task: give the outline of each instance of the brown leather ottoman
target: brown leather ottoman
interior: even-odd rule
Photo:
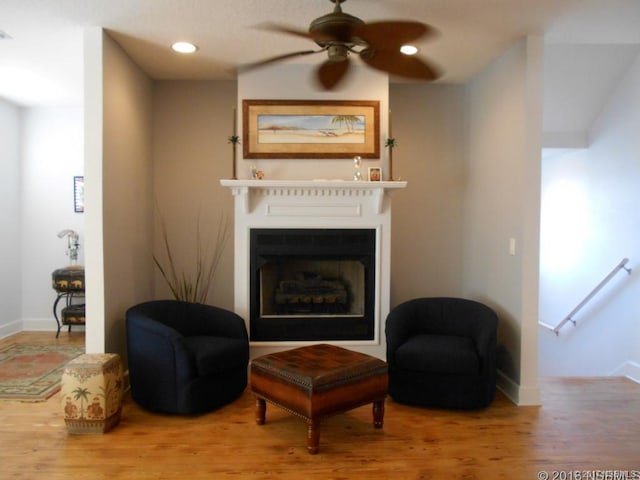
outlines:
[[[383,428],[384,404],[388,387],[387,366],[386,362],[368,355],[327,344],[317,344],[263,356],[252,360],[250,372],[250,387],[257,399],[256,406],[256,422],[260,425],[265,424],[266,400],[307,420],[307,449],[312,454],[318,453],[319,443],[319,423],[321,418],[355,408],[373,402],[373,423],[375,428]]]

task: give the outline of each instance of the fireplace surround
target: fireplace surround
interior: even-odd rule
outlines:
[[[234,197],[234,310],[246,320],[252,347],[298,345],[320,342],[348,345],[382,346],[381,323],[389,312],[390,266],[391,192],[406,187],[406,182],[380,182],[325,180],[312,181],[268,180],[221,180],[221,185],[230,189]],[[269,295],[257,294],[263,289],[269,290]]]

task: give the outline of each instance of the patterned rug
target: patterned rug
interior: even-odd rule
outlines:
[[[0,349],[0,399],[11,399],[25,401],[44,401],[59,390],[61,378],[65,365],[71,360],[84,352],[84,346],[21,344],[17,344]]]

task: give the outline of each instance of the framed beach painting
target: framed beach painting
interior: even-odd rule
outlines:
[[[323,158],[328,159],[361,157],[366,158],[379,158],[380,150],[379,101],[313,101],[291,100],[243,100],[243,150],[244,158],[252,159],[269,158],[298,158],[302,159]]]

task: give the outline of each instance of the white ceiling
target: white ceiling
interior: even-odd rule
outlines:
[[[232,79],[241,65],[279,54],[314,48],[308,40],[257,29],[257,25],[272,21],[305,30],[312,19],[332,11],[334,5],[328,0],[0,0],[0,29],[13,38],[0,40],[0,96],[24,106],[51,105],[79,105],[82,101],[82,33],[86,26],[103,26],[151,77],[159,79]],[[365,20],[411,19],[431,24],[439,30],[440,36],[420,44],[421,54],[431,59],[446,71],[441,83],[461,83],[473,76],[517,39],[528,34],[544,34],[549,50],[559,48],[547,58],[547,66],[553,66],[555,72],[546,71],[545,123],[551,121],[549,111],[561,103],[565,117],[552,117],[564,127],[569,120],[565,104],[569,97],[576,97],[575,103],[583,106],[576,116],[583,124],[599,107],[584,107],[586,101],[593,104],[611,91],[640,45],[640,0],[347,0],[343,6],[344,11]],[[196,56],[184,57],[169,51],[169,45],[175,40],[191,40],[200,47]],[[305,61],[320,62],[319,54],[305,57]]]
[[[543,110],[543,123],[545,131],[560,134],[575,134],[586,137],[593,122],[640,50],[637,44],[559,44],[547,46],[544,63],[544,76],[545,90]]]

